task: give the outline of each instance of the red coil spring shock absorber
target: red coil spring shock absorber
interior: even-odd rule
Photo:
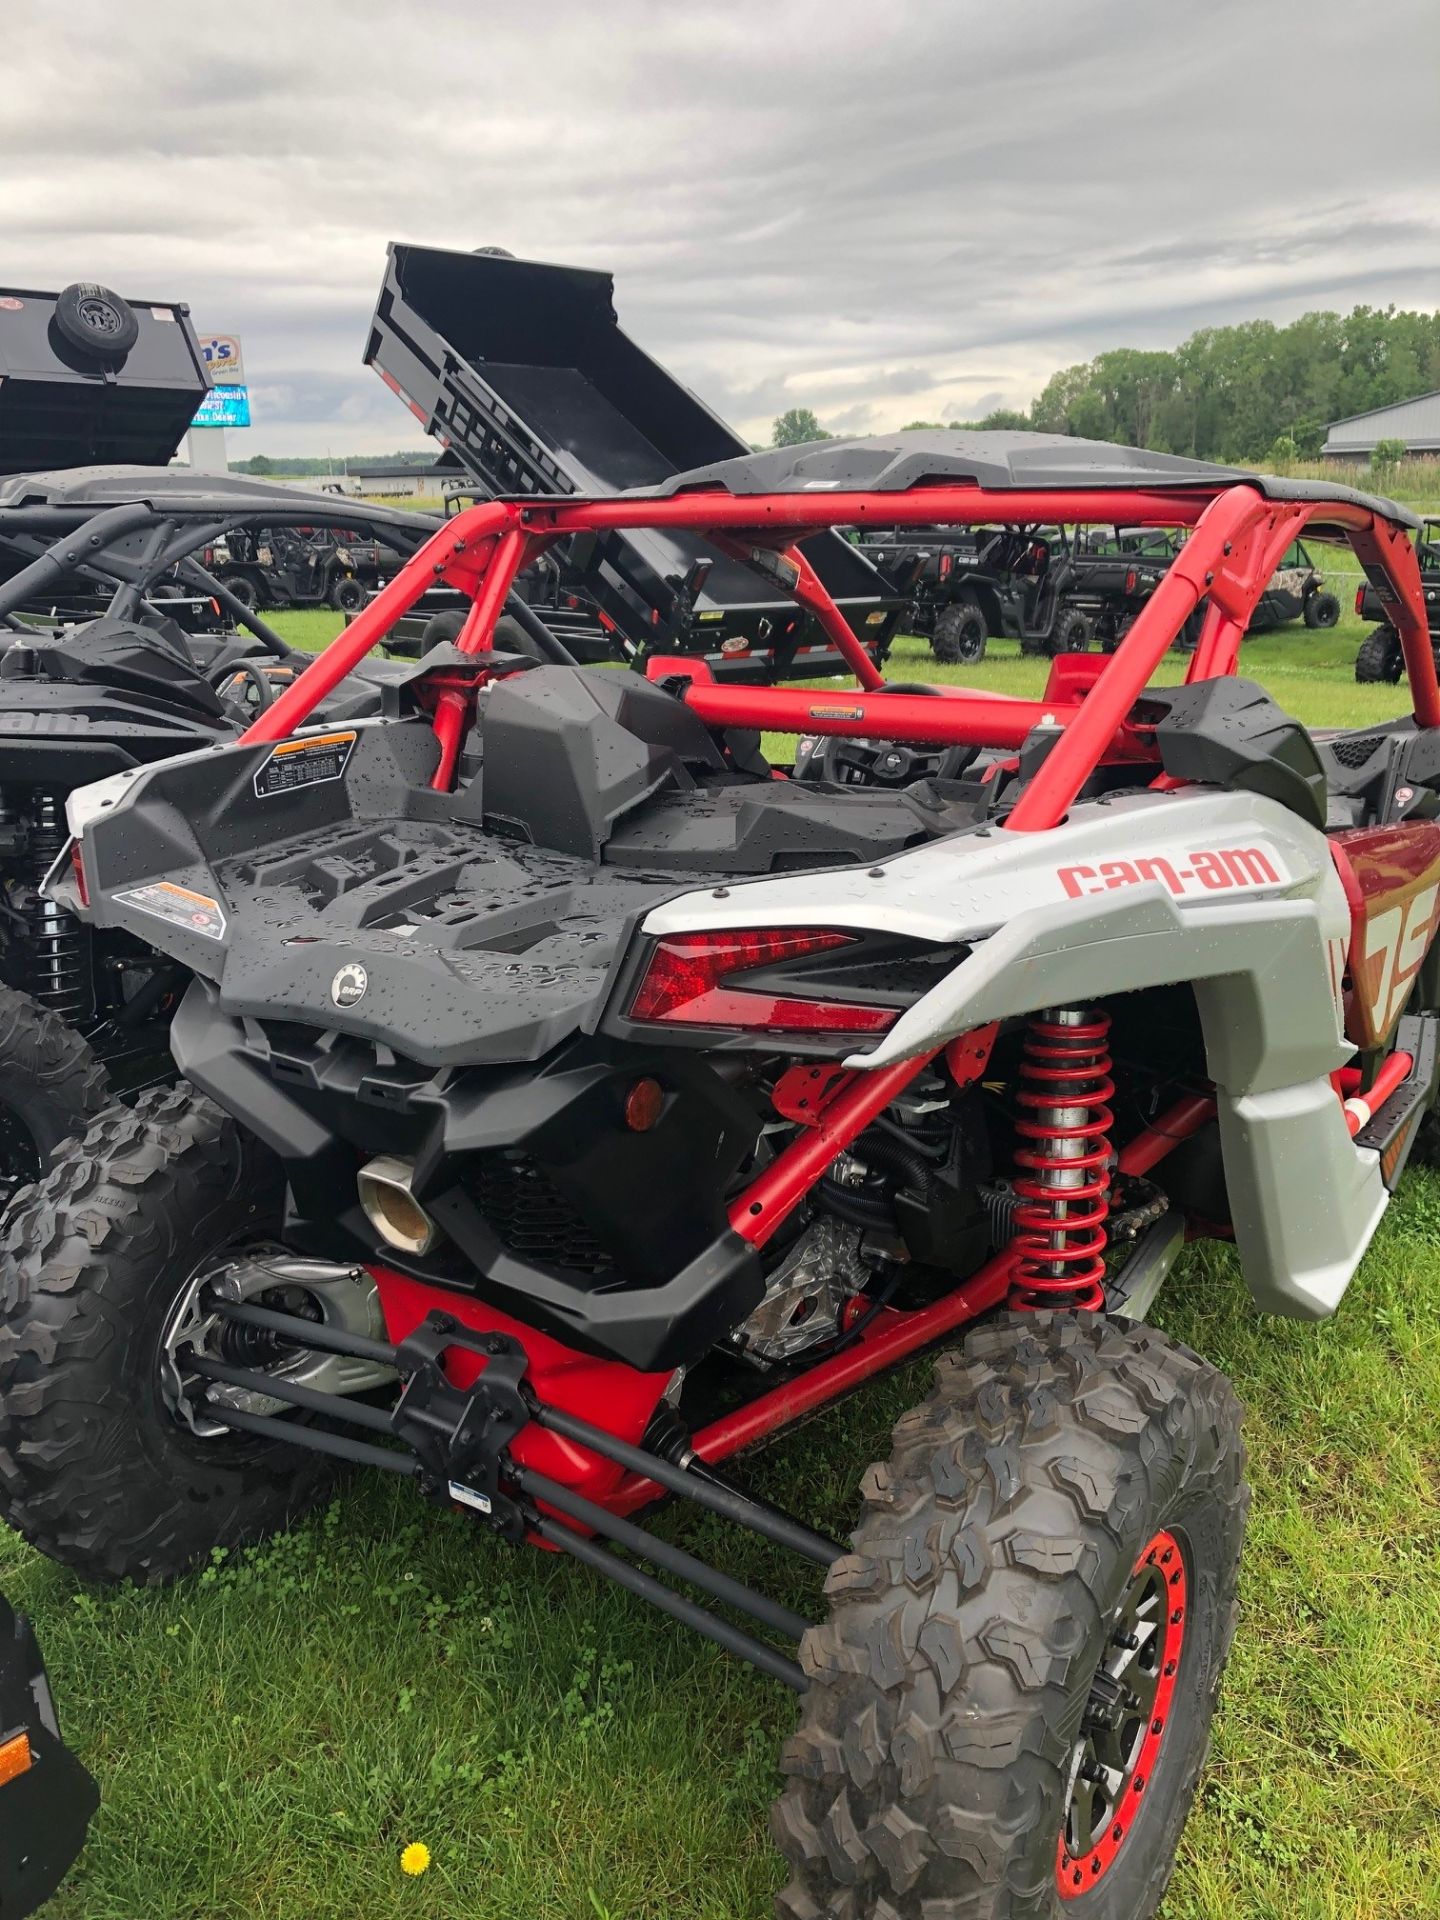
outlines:
[[[1112,1112],[1107,1103],[1115,1092],[1107,1043],[1109,1015],[1089,1009],[1058,1009],[1032,1017],[1023,1049],[1017,1100],[1022,1112],[1015,1129],[1025,1143],[1015,1154],[1024,1173],[1013,1183],[1022,1203],[1015,1210],[1015,1246],[1022,1257],[1009,1305],[1025,1311],[1044,1307],[1103,1310]]]

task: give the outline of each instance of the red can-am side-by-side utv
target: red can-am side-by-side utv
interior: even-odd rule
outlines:
[[[1440,993],[1440,699],[1405,511],[1332,485],[1248,478],[1171,457],[1047,436],[954,433],[823,444],[717,463],[637,495],[494,500],[455,517],[240,740],[82,789],[49,888],[70,912],[140,933],[194,973],[171,1039],[188,1086],[105,1114],[13,1216],[0,1305],[0,1493],[9,1522],[84,1575],[162,1580],[299,1512],[337,1458],[405,1475],[509,1539],[564,1552],[739,1654],[802,1695],[772,1826],[791,1873],[778,1904],[789,1920],[1135,1920],[1157,1909],[1196,1784],[1233,1622],[1247,1496],[1238,1402],[1220,1373],[1143,1322],[1187,1234],[1230,1237],[1262,1310],[1319,1317],[1338,1305],[1412,1150],[1429,1151]],[[816,528],[1004,522],[1184,526],[1191,535],[1114,655],[1056,658],[1042,699],[886,683],[796,548]],[[695,657],[653,659],[646,677],[540,662],[491,643],[510,582],[555,540],[612,529],[680,529],[795,596],[854,670],[856,690],[722,687]],[[1234,669],[1250,611],[1300,530],[1357,552],[1405,646],[1414,715],[1358,732],[1314,737]],[[722,1463],[969,1325],[863,1490],[849,1546],[737,1488]],[[808,1619],[644,1528],[643,1511],[665,1495],[690,1501],[826,1567],[824,1617]],[[313,727],[316,703],[437,579],[471,600],[459,641],[425,656],[378,720]],[[761,751],[766,733],[835,743],[790,777]],[[1196,609],[1201,633],[1181,684],[1149,684]]]

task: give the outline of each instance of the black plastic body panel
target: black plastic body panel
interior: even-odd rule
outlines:
[[[693,1361],[751,1310],[764,1292],[758,1255],[727,1228],[722,1196],[758,1137],[759,1116],[708,1060],[696,1054],[579,1039],[534,1069],[429,1070],[313,1030],[236,1020],[219,1010],[213,989],[196,981],[176,1017],[171,1035],[177,1064],[191,1082],[218,1100],[282,1159],[291,1188],[286,1244],[321,1257],[383,1261],[439,1285],[473,1293],[570,1344],[652,1370]],[[597,1252],[583,1272],[532,1257],[529,1236],[508,1240],[478,1192],[473,1169],[485,1155],[520,1164],[522,1178],[544,1182],[544,1205],[573,1212]],[[406,1258],[380,1242],[358,1204],[356,1174],[377,1153],[396,1153],[415,1160],[415,1193],[445,1229],[448,1240],[425,1260]],[[657,1124],[640,1132],[624,1125],[624,1096],[642,1075],[658,1078],[666,1096]]]
[[[100,1796],[93,1778],[63,1743],[45,1667],[28,1620],[0,1598],[0,1735],[27,1734],[33,1765],[0,1787],[0,1913],[8,1920],[20,1920],[47,1902],[81,1851]]]
[[[1279,802],[1322,831],[1327,821],[1327,786],[1323,761],[1307,730],[1289,715],[1255,682],[1223,677],[1173,689],[1149,688],[1136,710],[1137,719],[1152,721],[1164,771],[1179,779],[1253,792]]]

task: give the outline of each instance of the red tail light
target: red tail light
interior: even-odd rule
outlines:
[[[1125,592],[1130,595],[1135,592],[1138,582],[1138,576],[1135,569],[1129,569],[1125,577]]]
[[[1357,616],[1363,615],[1363,605],[1366,588],[1366,584],[1363,580],[1356,590],[1354,609]]]
[[[779,994],[771,987],[747,987],[733,976],[853,944],[853,936],[828,930],[778,928],[677,934],[656,940],[629,1010],[635,1020],[786,1031],[879,1033],[897,1019],[899,1009]]]
[[[948,578],[953,568],[953,556],[948,553],[942,553],[939,558],[939,577],[943,579]]]

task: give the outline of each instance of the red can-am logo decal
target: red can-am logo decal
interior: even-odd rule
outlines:
[[[1180,866],[1163,857],[1152,856],[1129,860],[1118,859],[1090,865],[1072,865],[1057,869],[1057,876],[1067,896],[1073,898],[1148,882],[1160,882],[1175,896],[1277,885],[1284,877],[1269,853],[1256,846],[1198,850],[1183,857],[1186,863]]]

